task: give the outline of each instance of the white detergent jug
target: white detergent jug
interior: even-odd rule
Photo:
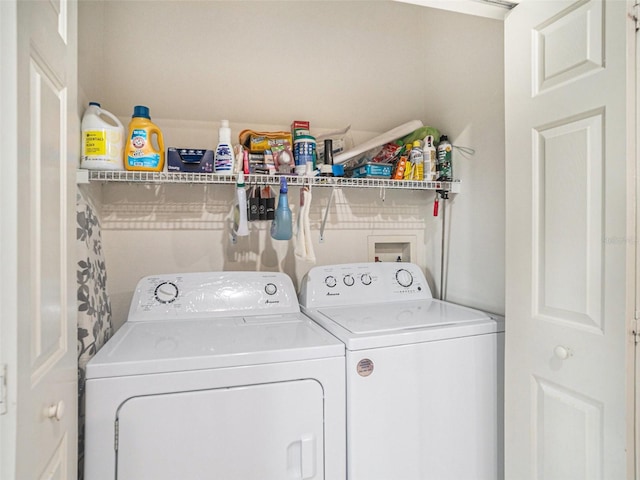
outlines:
[[[111,113],[101,108],[100,103],[90,102],[88,107],[83,116],[81,125],[82,133],[82,154],[80,167],[84,169],[99,170],[124,170],[123,155],[125,129],[121,122]]]

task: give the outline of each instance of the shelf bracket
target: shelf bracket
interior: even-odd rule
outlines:
[[[320,238],[319,242],[322,243],[324,242],[324,233],[326,225],[326,223],[328,215],[333,199],[336,187],[334,186],[331,190],[327,206],[326,207],[324,214],[323,219],[320,230]]]
[[[83,169],[78,169],[76,172],[76,184],[80,185],[83,184],[88,184],[90,183],[89,178],[89,170]]]

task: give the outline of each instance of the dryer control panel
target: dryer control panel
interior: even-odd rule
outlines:
[[[298,313],[299,309],[295,288],[289,276],[278,272],[205,272],[199,273],[168,274],[144,277],[138,283],[131,304],[128,321],[207,318],[227,316],[242,316]]]
[[[324,306],[335,306],[380,303],[409,300],[419,300],[432,298],[432,294],[420,267],[412,263],[400,262],[376,262],[321,266],[312,268],[303,279],[299,296],[300,304],[306,307],[313,308]]]

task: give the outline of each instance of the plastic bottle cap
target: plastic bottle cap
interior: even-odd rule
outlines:
[[[418,140],[417,140],[413,142],[413,147],[415,148],[419,148],[421,146],[421,142]]]
[[[149,110],[149,108],[145,106],[135,106],[134,109],[132,117],[138,117],[150,119]]]
[[[285,177],[281,177],[280,180],[280,193],[286,193],[288,192],[288,188],[286,179]]]
[[[295,143],[307,142],[316,143],[316,139],[314,136],[308,135],[300,135],[294,140],[294,144]]]
[[[218,133],[218,140],[219,144],[227,144],[231,147],[231,129],[229,128],[229,124],[228,120],[221,120],[221,124]]]
[[[243,171],[240,171],[238,175],[237,182],[237,187],[243,187],[245,186],[244,173]]]

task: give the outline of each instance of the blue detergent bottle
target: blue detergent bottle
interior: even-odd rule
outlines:
[[[292,237],[292,213],[289,207],[288,200],[288,187],[285,177],[280,177],[280,192],[277,209],[276,208],[274,219],[272,223],[270,233],[272,238],[276,240],[290,240]]]

